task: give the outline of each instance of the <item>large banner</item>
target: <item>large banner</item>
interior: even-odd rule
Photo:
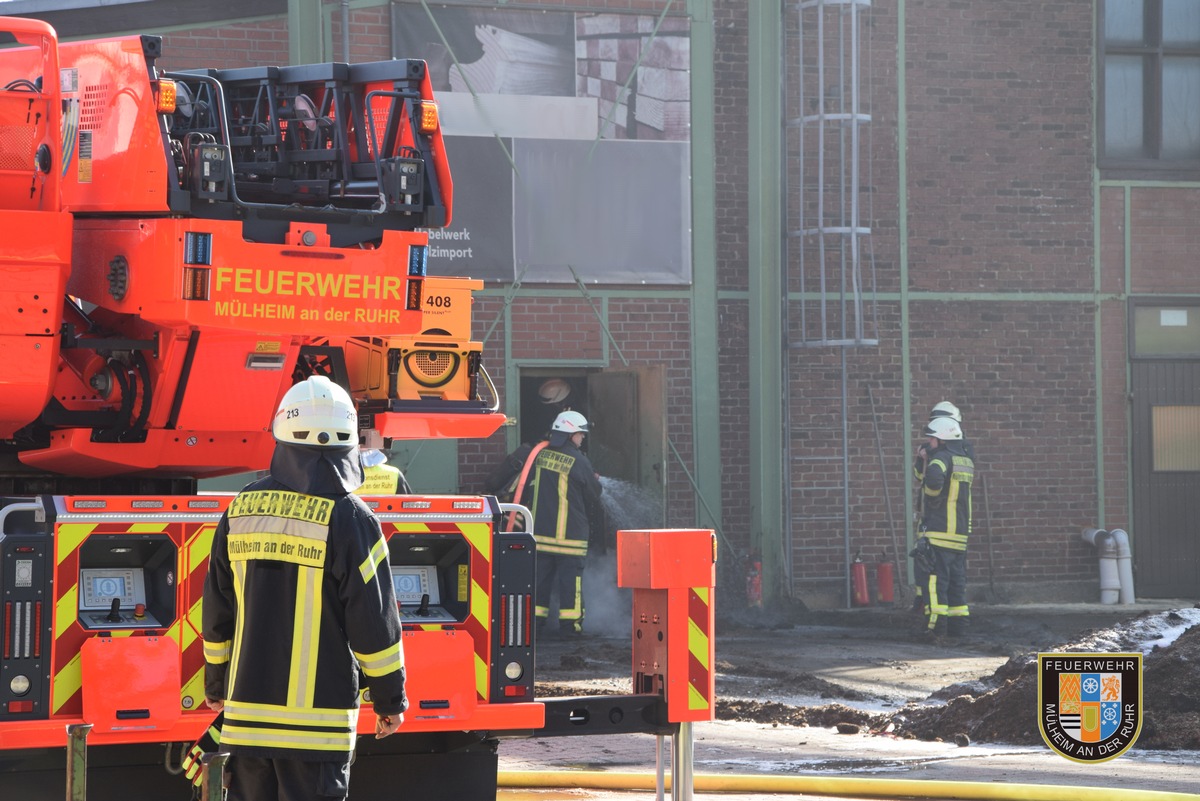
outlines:
[[[555,282],[680,285],[691,281],[689,97],[690,44],[687,18],[439,6],[399,3],[393,16],[397,54],[427,60],[438,97],[455,187],[453,221],[449,228],[431,232],[429,268],[433,274],[468,276],[492,281]]]

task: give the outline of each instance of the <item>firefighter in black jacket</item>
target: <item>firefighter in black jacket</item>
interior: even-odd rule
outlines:
[[[602,487],[590,461],[579,449],[589,428],[586,418],[576,411],[564,411],[555,418],[546,441],[535,445],[527,443],[506,458],[504,462],[487,480],[486,491],[505,497],[515,497],[532,512],[534,537],[537,545],[537,579],[535,606],[538,627],[541,631],[548,621],[552,599],[557,590],[559,607],[559,630],[568,633],[581,633],[585,613],[582,579],[591,536],[603,537],[601,530],[593,531],[593,522],[604,518],[600,503]],[[531,459],[532,463],[527,471],[524,466]]]
[[[951,416],[931,419],[923,431],[928,440],[929,456],[923,478],[924,513],[920,532],[929,544],[930,571],[924,591],[929,612],[928,629],[936,633],[941,619],[946,617],[946,634],[955,637],[965,634],[969,610],[966,600],[966,579],[965,558],[972,517],[971,490],[975,475],[974,461],[964,443],[961,426]]]
[[[281,402],[272,427],[276,445],[269,476],[247,485],[231,503],[215,532],[203,596],[203,633],[206,664],[205,691],[209,708],[223,712],[221,748],[229,753],[228,801],[257,801],[344,798],[348,793],[349,766],[356,739],[360,671],[365,675],[374,707],[377,738],[396,732],[407,706],[401,624],[388,571],[388,552],[377,518],[353,492],[363,481],[355,406],[346,391],[321,375],[293,385]]]
[[[914,559],[915,594],[912,610],[928,616],[930,611],[925,595],[932,559],[929,550],[928,540],[920,537],[909,555]],[[919,525],[924,515],[924,478],[931,451],[929,446],[926,442],[918,447],[914,461],[913,470],[917,484],[921,489],[914,519]],[[949,417],[962,426],[963,420],[959,407],[948,401],[941,401],[933,406],[929,415],[930,421],[944,417]],[[961,441],[967,455],[974,461],[975,457],[974,448],[964,435]]]

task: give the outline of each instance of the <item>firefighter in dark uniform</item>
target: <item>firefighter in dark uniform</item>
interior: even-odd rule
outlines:
[[[586,455],[579,450],[589,427],[586,418],[576,411],[563,411],[553,422],[547,441],[533,445],[527,443],[506,458],[504,463],[488,477],[487,490],[499,495],[519,494],[520,502],[532,511],[537,552],[537,583],[535,595],[535,612],[539,631],[547,625],[553,597],[557,592],[559,607],[559,632],[581,633],[585,613],[582,579],[591,536],[602,537],[602,532],[593,530],[593,522],[603,519],[600,499],[602,490],[599,479]],[[530,469],[525,472],[525,464],[531,459]]]
[[[922,433],[928,438],[929,456],[922,482],[924,512],[920,529],[929,546],[930,571],[924,590],[929,612],[927,629],[937,634],[942,618],[946,619],[946,635],[953,637],[965,635],[969,612],[966,597],[966,576],[965,559],[972,518],[971,488],[975,477],[974,461],[965,446],[961,426],[949,416],[931,419]]]
[[[909,555],[914,559],[915,595],[912,610],[921,613],[927,617],[930,612],[925,595],[931,561],[928,539],[919,538]],[[924,502],[923,483],[930,452],[927,442],[917,448],[913,469],[917,485],[920,489],[915,517],[915,522],[920,523],[924,513]],[[931,421],[941,417],[949,417],[962,426],[962,416],[958,406],[948,401],[941,401],[933,406],[928,417]],[[973,446],[964,437],[962,444],[973,461],[975,457]]]
[[[268,476],[250,484],[235,497],[215,531],[203,596],[205,691],[208,707],[223,712],[220,747],[231,755],[227,776],[229,801],[291,801],[346,798],[359,712],[359,672],[365,675],[376,718],[377,738],[396,732],[407,706],[401,624],[388,569],[388,552],[377,518],[353,491],[362,483],[356,408],[345,390],[320,375],[294,385],[283,397],[272,427],[277,444]]]

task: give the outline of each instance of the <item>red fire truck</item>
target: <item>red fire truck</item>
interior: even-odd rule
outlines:
[[[450,223],[453,187],[430,81],[421,60],[163,72],[160,38],[144,35],[64,43],[41,21],[0,17],[0,730],[0,787],[15,799],[60,798],[86,777],[90,799],[189,797],[182,758],[214,719],[204,705],[200,604],[210,539],[231,496],[197,491],[197,480],[264,469],[274,447],[269,424],[280,398],[294,382],[320,373],[348,388],[359,407],[364,445],[386,448],[393,440],[490,436],[505,420],[471,332],[470,297],[481,281],[426,274],[427,229]],[[504,737],[634,731],[668,733],[680,722],[712,717],[712,550],[710,532],[622,532],[622,584],[634,589],[634,694],[614,698],[535,699],[532,600],[535,564],[532,534],[502,530],[503,510],[492,496],[392,496],[370,497],[388,538],[390,567],[404,622],[411,707],[399,736],[360,739],[351,797],[370,798],[400,786],[412,798],[494,798],[498,741]]]

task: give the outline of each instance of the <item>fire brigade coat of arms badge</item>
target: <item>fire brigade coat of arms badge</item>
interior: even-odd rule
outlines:
[[[1098,763],[1116,758],[1129,749],[1137,740],[1142,725],[1142,653],[1038,653],[1038,701],[1039,729],[1046,744],[1063,757],[1082,763]]]

